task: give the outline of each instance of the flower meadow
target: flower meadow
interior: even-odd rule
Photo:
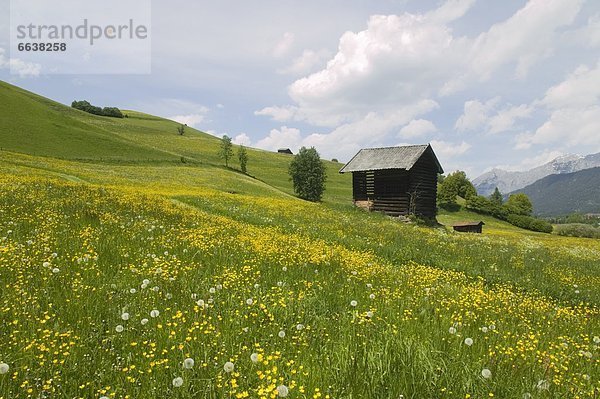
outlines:
[[[0,173],[0,398],[475,398],[599,398],[600,392],[600,245],[598,241],[536,236],[473,236],[401,224],[386,218],[335,205],[308,204],[293,198],[240,195],[199,188],[192,193],[161,194],[123,185],[107,186],[68,182],[53,178]]]

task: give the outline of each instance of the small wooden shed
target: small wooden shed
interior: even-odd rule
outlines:
[[[293,152],[288,148],[279,148],[277,152],[282,154],[286,154],[293,155]]]
[[[485,223],[482,221],[478,221],[480,222],[462,222],[452,225],[454,231],[462,232],[477,233],[482,233],[482,227]]]
[[[380,211],[392,216],[413,214],[430,218],[435,218],[436,212],[437,177],[443,170],[431,146],[428,144],[405,146],[362,149],[339,171],[345,173],[351,172],[353,177],[353,198],[355,205],[374,211]]]

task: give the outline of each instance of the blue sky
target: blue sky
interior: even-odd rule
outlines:
[[[484,171],[497,166],[515,170],[531,168],[563,154],[600,152],[600,2],[593,0],[542,0],[520,1],[457,0],[441,1],[394,0],[266,1],[152,1],[152,73],[148,75],[46,75],[43,65],[29,65],[9,57],[9,0],[0,0],[0,79],[67,104],[76,99],[87,99],[94,104],[139,110],[178,120],[216,135],[227,134],[242,144],[263,148],[315,146],[323,157],[348,160],[359,148],[431,142],[446,171],[463,169],[473,178]],[[16,74],[10,74],[9,64],[17,65]]]

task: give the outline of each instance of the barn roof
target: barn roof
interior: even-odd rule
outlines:
[[[339,172],[341,173],[363,171],[370,171],[388,169],[401,169],[410,170],[426,151],[430,151],[439,173],[443,173],[443,170],[430,145],[416,145],[392,147],[375,148],[361,149]]]

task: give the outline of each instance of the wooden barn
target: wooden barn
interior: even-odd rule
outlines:
[[[281,154],[284,154],[293,155],[293,152],[288,148],[279,148],[277,152]]]
[[[392,147],[362,149],[341,169],[339,173],[352,173],[353,179],[353,198],[355,205],[374,211],[380,211],[392,216],[413,214],[434,219],[436,212],[437,177],[443,170],[430,144]]]
[[[458,232],[480,233],[482,233],[482,227],[485,223],[482,221],[478,221],[480,222],[463,222],[457,223],[452,225],[453,229]]]

